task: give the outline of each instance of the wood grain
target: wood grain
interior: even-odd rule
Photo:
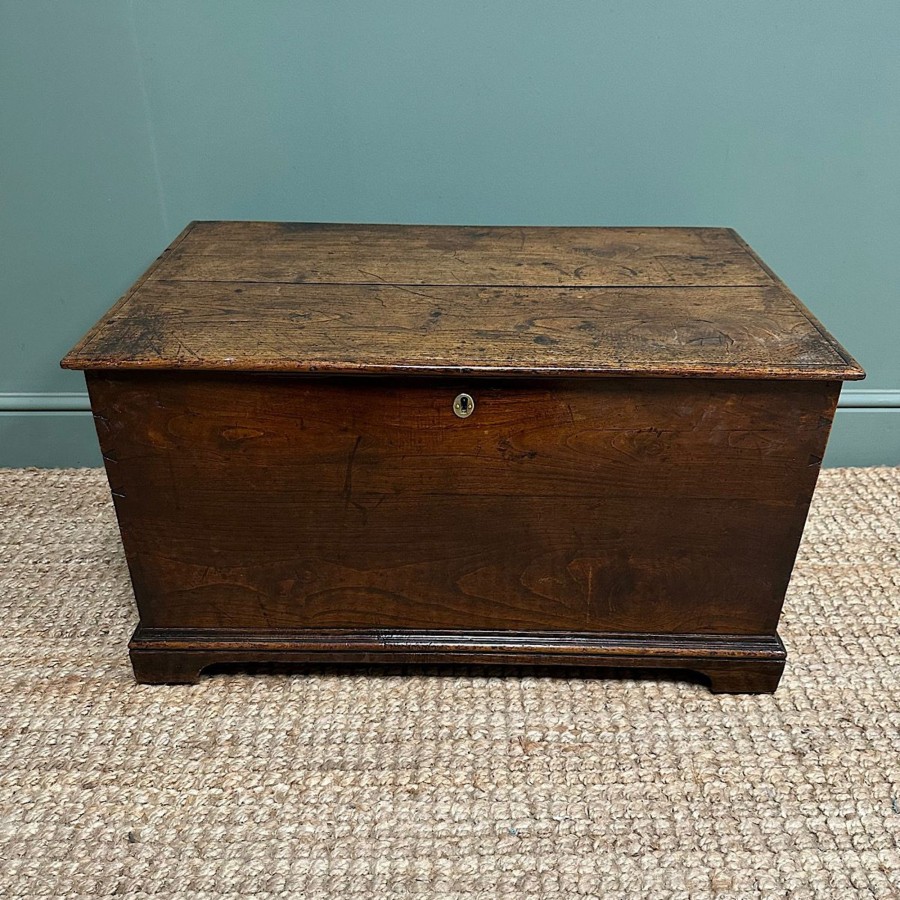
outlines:
[[[363,385],[357,380],[203,374],[91,374],[91,396],[142,619],[146,627],[243,628],[454,628],[464,621],[471,629],[637,631],[746,634],[774,632],[835,405],[838,383],[695,382],[630,380],[517,383],[466,382],[477,403],[474,415],[461,421],[450,410],[458,384],[399,380]]]
[[[461,374],[679,377],[857,379],[865,373],[728,229],[483,229],[413,226],[316,226],[270,223],[199,223],[190,228],[141,281],[62,361],[67,368],[231,370],[376,375],[400,372],[422,375]],[[577,266],[575,257],[594,260]]]
[[[769,274],[739,245],[728,229],[492,227],[414,226],[222,222],[197,224],[190,240],[181,244],[155,272],[153,278],[167,279],[288,283],[381,283],[415,285],[627,286],[758,285],[770,283]]]
[[[191,224],[62,362],[84,370],[141,620],[130,647],[135,676],[146,683],[195,681],[204,667],[224,662],[459,662],[687,668],[704,673],[716,691],[773,691],[785,664],[776,628],[843,380],[864,378],[863,370],[738,235],[728,229],[648,228],[502,228],[207,222]],[[475,398],[475,413],[459,420],[451,406],[460,391]]]
[[[848,365],[778,288],[602,289],[431,287],[414,290],[393,286],[195,284],[187,291],[182,283],[157,281],[144,287],[127,309],[105,320],[68,364],[89,368],[218,370],[379,374],[403,371],[418,374],[492,373],[499,375],[646,375],[658,377],[698,377],[849,378]]]

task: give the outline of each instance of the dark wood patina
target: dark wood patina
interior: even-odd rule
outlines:
[[[732,230],[675,228],[486,228],[193,222],[62,362],[84,370],[141,617],[130,649],[136,677],[145,682],[195,681],[204,667],[220,662],[448,662],[565,664],[690,669],[706,674],[716,691],[772,691],[786,657],[776,628],[842,382],[865,376],[854,361]],[[451,407],[460,392],[473,396],[475,412],[460,419]]]

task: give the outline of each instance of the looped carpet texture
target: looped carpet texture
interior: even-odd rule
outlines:
[[[457,669],[321,669],[215,674],[197,686],[153,687],[134,684],[125,648],[137,618],[105,478],[101,470],[0,470],[0,897],[366,898],[792,898],[899,898],[900,883],[900,469],[874,468],[823,471],[783,615],[781,632],[789,651],[787,671],[775,696],[714,696],[698,680],[597,676],[589,671]]]

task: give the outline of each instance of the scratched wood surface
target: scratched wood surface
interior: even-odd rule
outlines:
[[[861,369],[738,235],[727,229],[488,228],[193,222],[62,362],[84,370],[141,618],[130,652],[140,681],[193,681],[209,663],[271,659],[565,662],[574,654],[594,664],[683,665],[707,673],[717,690],[775,690],[785,657],[775,630],[842,381],[864,377]],[[475,413],[463,421],[452,414],[453,397],[463,390],[475,397]]]
[[[440,226],[317,225],[292,223],[201,222],[191,224],[138,282],[63,360],[64,367],[88,369],[182,369],[364,374],[400,372],[441,375],[475,372],[514,375],[642,375],[676,377],[855,379],[864,376],[860,368],[733,231],[726,229],[650,228],[472,228]]]
[[[144,628],[283,629],[440,628],[620,632],[774,634],[838,394],[839,383],[628,379],[508,381],[493,379],[365,379],[206,373],[88,373],[91,398]],[[476,413],[462,421],[451,413],[452,396],[462,387],[475,397]]]
[[[444,226],[393,226],[225,222],[200,224],[169,255],[152,277],[161,279],[303,283],[365,283],[547,286],[631,285],[676,286],[769,283],[769,275],[725,229],[527,228],[467,228]]]

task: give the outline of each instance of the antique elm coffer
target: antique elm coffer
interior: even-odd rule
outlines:
[[[441,662],[573,664],[694,670],[708,678],[715,692],[771,692],[782,674],[786,651],[775,632],[843,380],[864,378],[862,370],[733,230],[718,228],[490,228],[227,222],[193,222],[63,361],[63,367],[84,370],[140,617],[129,651],[140,682],[194,682],[212,663]]]

